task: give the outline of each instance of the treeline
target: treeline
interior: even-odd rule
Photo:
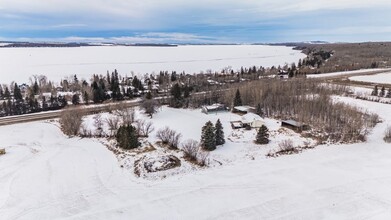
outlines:
[[[323,73],[356,70],[360,69],[379,68],[389,67],[391,59],[391,42],[367,42],[365,43],[351,43],[329,44],[301,44],[297,45],[296,49],[301,50],[307,55],[307,58],[303,59],[301,63],[303,67],[300,72],[307,74],[318,73]]]

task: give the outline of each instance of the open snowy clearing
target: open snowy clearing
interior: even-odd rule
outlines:
[[[384,143],[382,139],[384,130],[391,122],[391,105],[375,103],[347,98],[336,98],[341,101],[355,104],[370,111],[378,113],[384,122],[375,127],[367,142],[350,145],[322,146],[295,155],[283,156],[276,158],[266,158],[263,153],[265,147],[260,146],[256,149],[249,143],[232,143],[217,149],[213,154],[225,158],[231,154],[233,162],[225,164],[152,181],[136,177],[127,168],[120,168],[117,158],[96,139],[66,138],[53,123],[38,122],[0,127],[1,146],[6,148],[7,154],[0,157],[0,217],[6,219],[185,219],[391,219],[391,145]],[[229,133],[226,122],[234,118],[231,114],[202,116],[196,112],[184,110],[163,110],[153,118],[156,128],[166,124],[183,133],[185,138],[198,138],[201,126],[207,120],[221,118],[228,137]],[[233,159],[238,155],[249,150],[258,157]],[[194,117],[191,121],[181,120],[182,116],[187,119]],[[267,121],[268,126],[275,122]]]
[[[348,78],[350,79],[350,80],[366,82],[375,83],[387,84],[391,84],[391,72],[386,72],[388,73],[383,73],[374,75],[356,76]]]
[[[77,74],[80,80],[83,78],[87,80],[94,74],[106,74],[107,71],[114,71],[116,68],[121,75],[142,74],[163,71],[170,71],[185,72],[191,74],[209,70],[218,71],[228,67],[237,70],[241,67],[262,66],[267,67],[289,64],[305,57],[303,53],[290,47],[278,46],[250,45],[199,45],[195,46],[161,47],[136,47],[114,46],[101,46],[70,48],[0,48],[1,69],[4,74],[0,75],[0,83],[9,83],[13,81],[20,83],[29,82],[29,78],[35,75],[46,75],[50,81],[58,82],[64,78]]]

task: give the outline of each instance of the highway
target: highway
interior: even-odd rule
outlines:
[[[328,74],[324,74],[324,76],[321,76],[322,74],[317,75],[317,79],[323,80],[329,83],[344,85],[359,87],[369,88],[373,88],[374,84],[372,83],[359,82],[348,80],[349,77],[361,75],[365,75],[376,74],[385,72],[389,72],[391,69],[383,69],[385,70],[363,72],[357,73],[343,74],[328,76]],[[3,117],[0,117],[0,126],[12,124],[21,123],[59,118],[63,110],[58,110],[54,111],[51,111],[20,115]],[[127,107],[134,107],[140,105],[141,101],[139,100],[133,100],[131,101],[125,101],[112,103],[93,105],[94,104],[86,106],[84,105],[79,106],[85,110],[85,114],[92,114],[98,112],[106,112],[114,108],[118,105],[124,105]],[[204,92],[192,95],[204,95]],[[161,99],[164,97],[160,97],[156,99]],[[391,86],[386,84],[385,84],[385,86]],[[168,96],[163,98],[169,98]]]

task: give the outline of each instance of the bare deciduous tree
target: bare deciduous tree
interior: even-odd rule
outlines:
[[[113,136],[115,135],[119,127],[119,124],[120,120],[118,116],[112,116],[108,118],[107,117],[106,122],[107,124],[111,133],[110,135]]]
[[[96,114],[96,116],[95,114],[93,118],[94,120],[94,126],[96,130],[95,133],[96,136],[101,137],[102,137],[103,133],[103,122],[101,114]]]
[[[69,136],[75,136],[79,134],[82,122],[82,119],[84,115],[83,109],[75,107],[71,108],[64,109],[61,113],[60,120],[59,120],[61,127],[61,128],[64,133],[65,134]]]

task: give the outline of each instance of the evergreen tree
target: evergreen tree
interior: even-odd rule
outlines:
[[[264,125],[262,125],[259,129],[256,136],[256,143],[261,144],[268,144],[269,142],[269,133],[268,128]]]
[[[171,89],[170,94],[171,92],[172,97],[170,105],[171,107],[178,108],[182,106],[182,94],[181,89],[178,83],[176,83]]]
[[[204,150],[212,151],[216,149],[216,142],[215,127],[214,127],[212,122],[208,121],[202,128],[201,141],[201,145]]]
[[[386,98],[391,98],[391,88],[389,88],[387,93]]]
[[[216,138],[216,145],[223,145],[225,142],[223,127],[219,119],[218,119],[215,125],[215,129],[216,129],[215,133],[216,137],[215,140]]]
[[[38,95],[39,93],[39,87],[37,82],[36,79],[33,85],[32,91],[33,95]]]
[[[379,94],[380,97],[384,97],[385,95],[385,88],[383,85],[382,87]]]
[[[24,100],[23,99],[20,88],[19,87],[17,84],[18,83],[15,83],[14,88],[14,96],[15,100],[22,101],[20,100]]]
[[[74,94],[72,97],[72,101],[73,105],[77,105],[80,104],[80,99],[79,94]]]
[[[234,108],[236,106],[242,106],[242,101],[239,89],[238,88],[235,94],[234,101],[233,99],[233,104]]]
[[[83,97],[84,101],[84,102],[87,106],[89,102],[89,96],[87,92],[88,91],[84,91]]]
[[[118,130],[116,135],[116,139],[120,147],[124,149],[131,149],[139,147],[141,144],[138,139],[138,136],[136,128],[131,125],[124,125],[126,126],[121,126]]]
[[[4,98],[9,99],[10,97],[10,92],[8,88],[9,87],[5,87],[4,96]]]
[[[373,96],[378,96],[378,87],[379,86],[375,85],[374,89],[371,94]]]

